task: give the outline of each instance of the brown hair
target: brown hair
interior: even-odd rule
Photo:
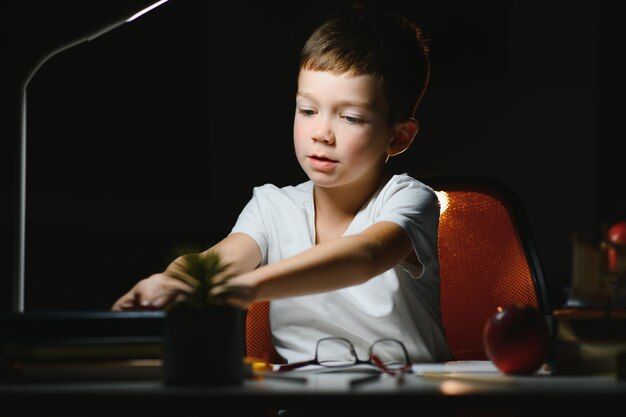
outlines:
[[[300,56],[300,68],[315,71],[328,71],[338,74],[348,73],[355,76],[368,74],[376,77],[381,83],[390,108],[389,121],[394,122],[413,117],[429,83],[430,73],[430,65],[428,43],[422,36],[422,29],[403,16],[370,8],[355,3],[341,8],[313,32],[305,43]]]

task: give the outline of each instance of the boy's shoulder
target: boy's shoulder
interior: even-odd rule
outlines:
[[[419,180],[407,173],[393,175],[387,183],[385,187],[394,190],[407,188],[417,190],[429,194],[436,195],[435,191],[427,184]]]

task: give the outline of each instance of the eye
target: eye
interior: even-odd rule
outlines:
[[[315,111],[311,109],[298,107],[298,113],[306,117],[311,117],[315,115]]]
[[[361,124],[365,123],[365,120],[355,116],[345,115],[341,117],[348,123],[351,124]]]

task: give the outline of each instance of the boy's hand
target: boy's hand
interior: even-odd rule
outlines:
[[[241,280],[233,279],[226,279],[211,289],[210,293],[214,298],[215,302],[219,304],[228,304],[241,309],[246,309],[257,300],[258,291],[258,287],[241,282]]]
[[[143,309],[158,309],[162,308],[193,290],[192,286],[185,282],[167,275],[163,273],[153,275],[138,282],[132,289],[117,300],[111,308],[114,311],[119,311]]]

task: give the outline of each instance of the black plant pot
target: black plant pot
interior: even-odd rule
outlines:
[[[242,383],[244,369],[243,360],[245,352],[243,330],[243,312],[235,307],[220,305],[216,305],[204,310],[196,310],[180,308],[168,311],[164,323],[164,347],[163,356],[164,382],[169,385],[237,385]]]

